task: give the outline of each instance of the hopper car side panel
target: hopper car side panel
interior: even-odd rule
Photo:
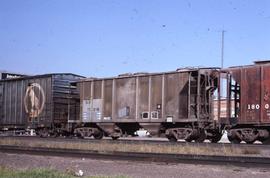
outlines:
[[[197,118],[195,104],[189,112],[188,105],[190,103],[195,103],[196,99],[195,94],[197,91],[195,87],[191,89],[194,94],[193,97],[188,97],[189,87],[189,72],[185,73],[177,73],[156,75],[109,79],[103,80],[97,80],[82,82],[78,84],[81,94],[81,117],[83,122],[160,122],[166,122],[166,117],[172,117],[174,121],[179,121],[188,119],[188,117],[196,119]]]
[[[204,129],[215,128],[213,133],[209,134],[209,138],[216,137],[216,134],[220,135],[219,130],[215,125],[216,120],[213,120],[212,107],[212,96],[218,85],[218,71],[215,69],[199,69],[197,70],[187,70],[174,72],[150,74],[122,76],[113,78],[95,79],[84,80],[77,83],[78,89],[80,92],[80,120],[82,124],[82,128],[77,128],[75,132],[83,137],[92,136],[101,138],[103,132],[115,139],[125,134],[133,134],[136,129],[144,128],[151,134],[156,135],[165,134],[170,138],[195,139],[201,134],[206,138]]]

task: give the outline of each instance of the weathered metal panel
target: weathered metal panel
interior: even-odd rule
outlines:
[[[261,96],[261,122],[264,123],[270,123],[270,66],[268,65],[266,66],[262,66],[261,69],[261,86],[262,84],[261,91],[262,89]]]
[[[242,113],[241,111],[242,121],[243,121],[247,123],[249,122],[254,123],[258,122],[260,117],[260,110],[261,90],[261,82],[260,84],[261,78],[260,67],[256,66],[253,66],[255,67],[244,69],[242,70],[241,91],[241,95],[242,95],[241,99],[241,103],[242,103],[241,107]]]
[[[270,102],[269,98],[270,86],[270,65],[261,64],[263,65],[256,64],[258,65],[245,66],[229,69],[231,71],[233,78],[236,82],[240,84],[240,111],[238,117],[239,123],[245,124],[249,124],[254,123],[252,124],[265,123],[270,123],[270,107],[269,109]]]
[[[151,81],[150,85],[151,90],[150,95],[150,106],[149,110],[150,114],[150,119],[152,120],[156,120],[161,119],[161,115],[162,97],[162,76],[164,75],[155,75],[151,77]]]
[[[41,125],[45,125],[47,126],[51,124],[53,118],[52,113],[53,112],[52,107],[53,102],[52,99],[52,91],[51,93],[52,88],[49,86],[52,86],[52,81],[51,77],[46,77],[44,78],[36,78],[26,81],[27,85],[27,88],[28,92],[26,92],[25,97],[27,97],[27,104],[28,110],[27,108],[28,121],[34,123]],[[35,91],[33,92],[35,93],[31,93],[31,90]],[[34,106],[33,103],[33,99],[34,101]]]
[[[91,97],[91,83],[93,82],[83,82],[85,83],[81,83],[83,84],[82,89],[82,91],[81,89],[84,98],[86,98],[90,99]]]
[[[4,87],[3,83],[0,83],[0,118],[3,118],[4,114],[4,104],[3,106],[4,100]],[[1,119],[0,122],[1,124]]]
[[[132,77],[134,78],[129,78],[117,79],[115,83],[115,104],[113,109],[115,110],[114,114],[115,112],[114,118],[121,120],[126,119],[130,120],[131,119],[135,119],[136,115],[135,111],[136,89],[136,78]]]
[[[199,104],[197,104],[198,80],[198,71],[187,71],[182,72],[160,73],[156,74],[132,75],[125,77],[118,77],[106,79],[93,79],[90,81],[82,81],[78,83],[81,93],[81,118],[87,118],[88,121],[93,122],[166,122],[169,118],[168,122],[184,122],[191,118],[193,120],[199,118],[196,108]],[[207,104],[200,102],[200,108],[204,107],[203,111],[207,114],[205,110],[206,110],[209,104],[209,100]],[[206,85],[207,81],[201,86],[203,91],[205,87],[210,87]],[[90,106],[85,104],[86,101],[90,102]],[[95,117],[91,112],[96,110]],[[94,101],[98,103],[95,107],[93,105]],[[85,112],[90,108],[90,112]],[[204,75],[208,75],[207,71]],[[202,80],[207,78],[205,76]],[[90,115],[92,116],[86,116],[86,114]],[[209,117],[208,115],[202,117]]]
[[[112,99],[113,95],[112,94],[113,84],[113,80],[105,80],[104,89],[103,88],[104,92],[104,96],[103,109],[103,117],[104,121],[110,121],[112,118]]]
[[[68,118],[73,119],[78,118],[79,111],[78,107],[79,103],[79,97],[76,88],[70,86],[70,82],[74,82],[81,77],[69,74],[47,74],[49,75],[32,76],[9,80],[0,80],[0,108],[1,112],[0,117],[0,123],[1,127],[11,126],[12,127],[31,127],[46,126],[50,127],[54,124],[67,122]]]
[[[82,122],[90,122],[91,120],[91,100],[87,100],[85,99],[83,100],[82,101]]]
[[[86,81],[86,82],[77,83],[77,86],[80,97],[80,119],[78,120],[82,120],[84,122],[90,122],[90,108],[91,90],[91,83],[90,81]],[[87,87],[87,91],[86,89]]]
[[[184,119],[188,118],[187,112],[188,110],[188,82],[189,74],[188,72],[186,73],[179,73],[167,75],[165,81],[166,81],[165,88],[165,107],[165,116],[173,116],[173,118],[180,118],[178,119],[184,118]]]
[[[149,110],[149,77],[139,77],[138,88],[138,112],[138,120],[146,120],[150,119]],[[143,114],[144,112],[144,116]]]
[[[51,81],[50,78],[42,78],[38,79],[30,79],[14,80],[2,81],[1,83],[3,87],[3,98],[2,102],[3,108],[3,114],[0,121],[1,125],[23,125],[21,126],[31,125],[35,123],[41,122],[45,120],[51,120],[51,116],[49,113],[52,111],[48,107],[48,103],[50,103],[51,97],[50,92],[47,91],[46,85],[50,85]]]
[[[93,99],[101,99],[102,87],[101,89],[102,85],[102,81],[96,81],[95,83],[94,81],[93,94]]]
[[[85,122],[89,122],[93,121],[96,122],[101,121],[101,111],[102,103],[102,99],[95,99],[91,100],[83,100],[82,103],[82,121]]]

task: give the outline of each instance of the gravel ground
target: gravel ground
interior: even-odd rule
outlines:
[[[263,178],[270,177],[270,170],[266,168],[250,168],[231,166],[204,165],[182,164],[148,163],[139,162],[117,161],[99,160],[79,158],[68,158],[48,156],[45,157],[41,156],[36,156],[20,154],[14,154],[0,153],[0,166],[18,169],[46,168],[50,168],[59,170],[63,172],[70,170],[76,171],[81,170],[83,171],[85,175],[93,176],[94,175],[112,176],[121,175],[137,178],[152,178],[176,177],[187,178],[187,177],[198,178],[204,177],[211,178],[226,178],[228,177],[233,178],[250,177]]]

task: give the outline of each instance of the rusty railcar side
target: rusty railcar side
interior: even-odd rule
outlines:
[[[241,124],[257,124],[270,123],[270,106],[269,108],[270,100],[269,96],[270,92],[270,78],[269,80],[270,72],[270,67],[269,63],[264,65],[257,65],[235,68],[230,69],[232,75],[235,82],[239,84],[240,96],[240,104],[241,102],[240,110],[237,123]]]
[[[110,136],[117,138],[124,134],[132,135],[138,129],[143,128],[147,130],[153,135],[165,134],[173,139],[178,139],[183,138],[189,140],[193,131],[193,127],[200,129],[212,127],[214,122],[212,111],[212,97],[213,93],[217,88],[218,83],[217,70],[213,69],[186,69],[172,72],[148,74],[122,75],[113,78],[93,79],[89,79],[78,82],[78,88],[80,92],[81,110],[80,118],[82,123],[84,123],[84,127],[76,129],[80,135],[87,136],[95,135],[98,139],[101,131]],[[196,132],[201,133],[201,131]]]
[[[78,117],[79,109],[78,110],[79,103],[77,89],[71,87],[70,83],[80,79],[83,77],[73,74],[63,73],[61,74],[49,74],[25,77],[13,79],[1,80],[0,83],[0,125],[1,129],[37,129],[45,135],[51,130],[55,131],[60,128],[66,127],[68,117]],[[77,95],[77,101],[75,99]]]
[[[270,91],[270,61],[257,61],[254,65],[234,67],[228,69],[232,76],[232,80],[230,86],[230,91],[233,96],[231,100],[233,100],[235,105],[233,109],[235,114],[230,118],[229,123],[232,127],[229,131],[229,139],[233,142],[237,143],[243,141],[248,143],[252,143],[257,140],[262,141],[268,141],[270,130]]]

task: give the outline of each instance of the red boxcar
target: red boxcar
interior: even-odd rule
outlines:
[[[233,102],[228,101],[227,110],[230,116],[227,120],[228,128],[228,137],[231,142],[235,143],[239,143],[244,140],[247,143],[252,143],[258,140],[264,143],[269,143],[270,123],[270,61],[257,61],[254,65],[234,67],[229,68],[228,70],[231,76],[229,87],[228,95],[227,99],[233,101]],[[225,120],[221,118],[221,122],[225,123]],[[235,106],[229,106],[231,102]]]

